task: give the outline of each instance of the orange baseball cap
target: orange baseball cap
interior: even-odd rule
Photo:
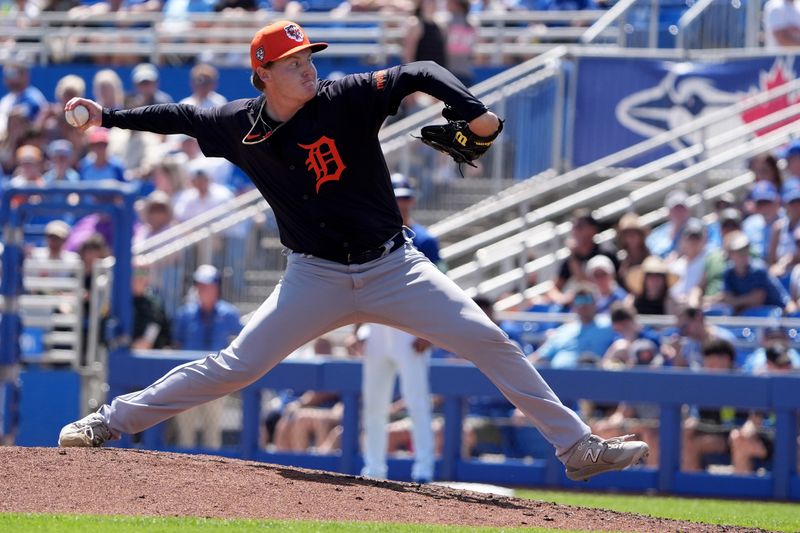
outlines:
[[[297,52],[310,48],[314,53],[327,48],[328,44],[324,42],[316,43],[311,43],[303,29],[296,23],[286,20],[281,20],[266,26],[257,32],[251,42],[250,53],[251,65],[254,70],[260,66],[286,57]]]

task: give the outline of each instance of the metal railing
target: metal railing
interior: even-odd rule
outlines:
[[[551,280],[555,275],[559,263],[568,257],[569,251],[563,244],[571,228],[570,223],[566,222],[557,226],[552,234],[552,241],[549,245],[550,252],[543,253],[532,260],[522,261],[518,267],[505,271],[502,275],[493,277],[466,289],[473,297],[479,294],[507,295],[496,301],[495,307],[500,310],[512,309],[531,301],[544,294],[553,286]],[[752,182],[752,175],[748,172],[721,183],[698,194],[690,195],[687,200],[687,206],[692,209],[721,197],[724,193],[741,191]],[[645,213],[640,216],[640,223],[647,227],[653,227],[667,220],[668,210],[662,207]],[[611,243],[616,237],[616,229],[608,229],[598,234],[595,239],[598,244]],[[530,287],[526,282],[532,276],[546,279]],[[706,223],[713,222],[715,218],[714,214],[703,217]],[[532,252],[539,252],[539,250],[525,250],[525,258]],[[596,216],[606,216],[606,213],[596,211]],[[491,253],[481,250],[482,256]],[[617,213],[611,213],[607,216],[612,216]]]
[[[764,136],[755,138],[741,144],[733,144],[728,149],[693,166],[666,177],[633,191],[625,197],[595,210],[594,215],[601,219],[616,217],[639,206],[648,199],[661,198],[667,191],[686,184],[691,180],[725,163],[735,161],[777,148],[788,141],[791,137],[800,134],[800,122],[794,121]],[[543,270],[568,256],[569,250],[564,247],[542,259],[538,259],[518,269],[504,273],[500,276],[483,281],[475,286],[465,288],[469,294],[488,294],[497,296],[511,289],[518,288],[520,284],[527,280],[529,274]],[[521,303],[543,293],[549,289],[548,281],[505,299],[497,305],[501,310]],[[774,123],[779,123],[792,114],[800,113],[800,103],[765,118]],[[746,184],[751,178],[748,172],[738,178],[739,182],[733,180],[719,184],[722,189],[736,183]],[[710,199],[707,191],[698,199],[706,201]],[[755,122],[751,125],[754,131],[764,126]]]
[[[492,150],[481,160],[479,174],[485,176],[522,179],[550,168],[558,168],[561,163],[564,98],[564,74],[559,62],[567,55],[567,47],[559,46],[470,88],[473,94],[507,121],[505,134],[499,137]],[[451,175],[455,170],[449,159],[437,159],[435,154],[416,140],[414,136],[421,127],[437,120],[443,107],[440,102],[384,127],[378,135],[389,167],[413,176],[427,179],[433,170],[443,161]],[[528,127],[526,137],[517,139],[513,130]],[[535,147],[524,144],[524,139],[538,139],[541,143]],[[525,113],[525,109],[536,109],[538,113]]]
[[[556,216],[563,216],[588,201],[612,194],[619,188],[636,180],[648,178],[652,173],[681,164],[692,166],[700,155],[745,137],[769,124],[776,124],[796,115],[796,110],[770,115],[755,123],[726,130],[719,136],[705,140],[704,131],[746,110],[762,105],[800,89],[800,79],[774,89],[752,96],[733,105],[708,114],[589,164],[565,173],[555,178],[546,173],[538,179],[531,179],[514,186],[430,227],[430,232],[441,240],[447,240],[448,235],[466,226],[491,217],[502,219],[506,214],[521,212],[521,216],[503,222],[482,234],[476,235],[444,248],[442,252],[443,259],[456,263],[497,239],[512,235]],[[675,140],[689,136],[699,137],[702,141],[646,165],[587,188],[582,184],[602,170],[611,167],[617,167],[662,147],[669,147]],[[529,211],[537,199],[557,192],[560,199],[539,209]],[[581,188],[575,194],[564,196],[565,187]]]
[[[116,13],[77,15],[73,12],[43,12],[23,27],[6,17],[0,17],[6,40],[13,44],[14,50],[33,56],[39,64],[69,61],[79,58],[99,58],[113,56],[146,58],[155,64],[193,61],[202,55],[243,65],[249,64],[247,53],[252,36],[258,29],[274,20],[274,14],[262,11],[241,14],[197,13],[184,14],[177,18],[167,13]],[[484,12],[472,15],[470,20],[477,26],[479,41],[474,50],[479,60],[496,64],[534,56],[562,43],[577,43],[584,30],[574,24],[589,25],[599,19],[604,11],[515,11],[511,13]],[[392,58],[400,57],[406,32],[407,15],[378,13],[347,13],[345,17],[335,11],[327,13],[299,13],[295,20],[308,28],[314,40],[330,42],[332,46],[321,54],[336,57],[366,58],[368,63],[384,65]]]
[[[676,38],[675,47],[682,50],[705,48],[715,49],[758,46],[760,2],[755,1],[743,2],[739,0],[700,0],[689,8],[669,30]]]
[[[85,293],[83,282],[83,268],[81,262],[76,262],[26,259],[23,265],[23,283],[26,291],[19,299],[19,308],[24,330],[20,340],[24,361],[48,364],[69,364],[77,368],[83,348],[83,305]]]
[[[663,2],[656,0],[620,0],[580,37],[580,42],[584,44],[612,44],[623,47],[647,48],[714,49],[741,47],[757,47],[759,43],[761,1],[743,2],[739,0],[699,0],[695,3]],[[682,11],[679,17],[674,15]]]

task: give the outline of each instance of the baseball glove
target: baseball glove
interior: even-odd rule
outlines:
[[[446,106],[442,112],[443,116],[448,120],[447,124],[426,126],[421,129],[421,137],[418,137],[423,143],[453,158],[456,163],[466,163],[473,167],[477,166],[473,162],[479,158],[488,150],[503,128],[503,123],[501,119],[499,127],[495,133],[489,136],[479,136],[473,133],[469,128],[467,121],[459,119],[450,107]]]

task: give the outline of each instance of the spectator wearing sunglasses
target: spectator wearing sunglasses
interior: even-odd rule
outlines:
[[[607,315],[598,315],[596,305],[597,297],[595,288],[590,284],[584,282],[576,285],[570,307],[571,311],[575,313],[576,319],[566,323],[555,329],[542,346],[528,358],[537,366],[549,366],[553,368],[574,368],[586,363],[597,362],[613,343],[616,334]]]

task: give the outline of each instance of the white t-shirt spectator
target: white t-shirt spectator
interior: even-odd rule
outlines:
[[[780,46],[775,37],[774,32],[787,29],[794,27],[800,31],[800,5],[797,1],[783,0],[769,0],[764,7],[764,19],[763,19],[765,38],[765,47],[770,48],[777,48]]]
[[[210,182],[208,188],[208,194],[201,198],[196,188],[190,188],[182,192],[174,208],[175,218],[180,221],[185,221],[218,206],[227,201],[233,198],[233,193],[225,187],[214,182]]]

